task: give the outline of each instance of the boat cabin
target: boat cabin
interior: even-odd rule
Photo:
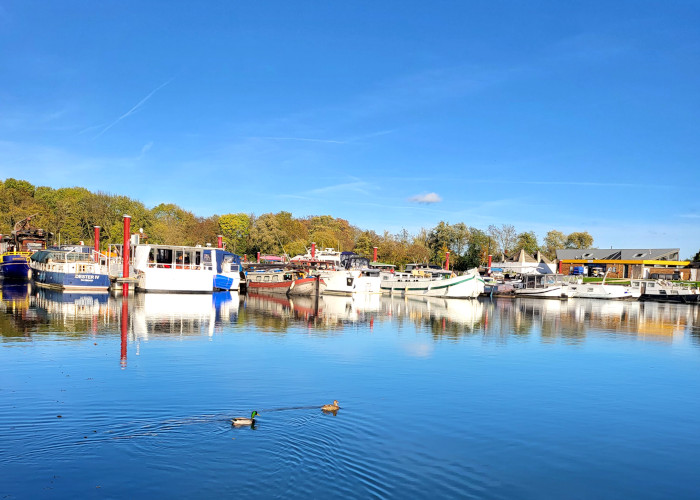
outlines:
[[[287,281],[292,281],[306,277],[303,272],[295,270],[291,270],[275,269],[277,270],[257,271],[249,271],[247,275],[247,280],[252,283],[279,283]]]
[[[235,273],[241,270],[241,259],[238,255],[216,248],[161,245],[138,245],[136,251],[137,269],[140,265],[145,253],[147,257],[145,268],[196,270],[206,270],[218,273]]]

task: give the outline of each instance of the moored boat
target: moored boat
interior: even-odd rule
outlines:
[[[94,250],[85,246],[78,245],[76,246],[65,246],[40,250],[31,255],[29,264],[32,271],[32,277],[38,286],[60,289],[73,290],[107,291],[110,286],[110,280],[107,268],[98,262]]]
[[[520,297],[559,298],[567,298],[575,291],[568,285],[577,284],[582,284],[582,280],[578,277],[556,274],[533,274],[531,275],[524,275],[522,281],[514,291],[515,296]]]
[[[381,282],[380,287],[383,293],[392,294],[414,295],[434,297],[459,298],[477,298],[484,290],[484,282],[476,269],[472,269],[458,276],[449,271],[430,268],[415,269],[410,273],[395,273],[386,277]]]
[[[323,293],[326,287],[325,281],[318,276],[308,276],[304,273],[296,270],[274,269],[268,270],[249,270],[246,276],[247,289],[259,293],[268,293],[284,295],[310,295]]]
[[[700,304],[700,291],[697,287],[671,282],[664,280],[634,279],[630,281],[632,288],[639,291],[641,301],[675,302],[679,303]]]
[[[31,225],[31,219],[35,216],[30,216],[16,223],[13,230],[10,235],[3,237],[0,241],[0,276],[6,280],[18,280],[25,281],[31,278],[31,273],[29,265],[29,259],[32,254],[38,250],[45,249],[47,245],[48,235],[43,229],[37,228]]]
[[[640,296],[639,291],[629,286],[600,283],[567,284],[567,295],[572,298],[586,298],[616,300],[637,300]]]
[[[381,273],[380,269],[371,268],[368,259],[355,254],[350,255],[345,255],[342,264],[345,269],[320,271],[320,274],[326,284],[324,293],[328,295],[351,295],[357,293],[381,293]]]
[[[217,290],[238,291],[241,284],[240,257],[220,248],[145,244],[134,247],[134,265],[137,279],[136,290],[146,292],[187,293],[210,293]]]

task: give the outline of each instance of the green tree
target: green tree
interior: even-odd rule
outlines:
[[[250,232],[250,238],[251,242],[250,247],[251,252],[260,252],[264,254],[282,254],[283,250],[281,241],[284,234],[280,228],[278,221],[274,214],[270,213],[266,213],[258,217],[253,221]]]
[[[539,249],[539,245],[537,241],[537,237],[533,231],[528,232],[523,232],[518,235],[515,246],[514,251],[519,252],[522,248],[527,254],[531,255],[535,254]]]
[[[455,233],[452,227],[447,223],[440,221],[437,226],[430,230],[427,236],[427,244],[430,251],[430,262],[436,264],[441,264],[445,261],[446,253],[449,249],[455,238]]]
[[[250,232],[251,217],[247,214],[243,213],[238,213],[234,214],[226,214],[219,217],[219,230],[223,237],[227,249],[234,253],[245,254],[248,250],[248,239]]]
[[[380,238],[374,231],[363,231],[359,236],[356,242],[353,250],[357,253],[366,257],[372,258],[373,254],[373,250],[374,246],[378,246]]]
[[[544,254],[548,259],[553,260],[556,258],[556,250],[566,248],[566,235],[560,231],[554,230],[550,230],[545,236],[543,245],[542,250]]]
[[[568,235],[566,239],[566,248],[571,249],[584,249],[591,248],[593,244],[593,237],[587,232],[573,232]]]

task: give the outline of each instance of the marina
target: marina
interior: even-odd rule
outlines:
[[[580,497],[603,497],[613,489],[633,497],[691,498],[700,486],[693,465],[700,458],[697,357],[700,352],[700,308],[690,304],[587,299],[545,300],[524,297],[471,300],[375,294],[305,297],[236,292],[100,294],[53,290],[27,282],[0,286],[1,363],[0,430],[4,495],[76,497],[95,495],[135,498],[238,495],[275,496],[321,495],[330,482],[339,496],[365,497],[559,497],[562,481]],[[256,411],[254,427],[231,426],[232,418],[249,416]],[[253,455],[257,465],[240,470],[239,458]],[[649,474],[648,466],[663,460],[664,474]],[[338,411],[323,413],[321,406],[339,400]],[[113,473],[116,467],[130,478],[126,483]]]

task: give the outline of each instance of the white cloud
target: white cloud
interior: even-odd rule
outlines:
[[[410,202],[428,204],[437,203],[442,201],[442,198],[436,193],[433,192],[425,194],[417,195],[410,198],[409,199]]]

